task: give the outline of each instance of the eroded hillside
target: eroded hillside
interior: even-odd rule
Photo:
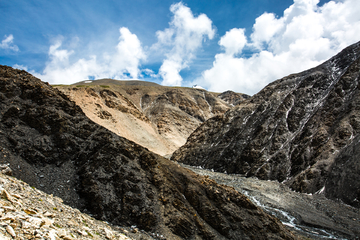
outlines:
[[[1,145],[0,163],[7,164],[13,171],[14,176],[43,191],[62,198],[65,203],[91,214],[96,218],[121,226],[134,226],[155,234],[162,235],[167,239],[294,239],[297,238],[283,226],[279,220],[267,214],[255,205],[244,195],[238,192],[233,188],[220,185],[208,178],[200,176],[163,157],[151,152],[137,144],[117,135],[87,118],[81,109],[64,94],[23,71],[0,65],[0,141]]]
[[[360,135],[360,43],[356,43],[321,65],[317,67],[301,73],[287,76],[270,84],[253,97],[243,102],[222,116],[218,116],[210,119],[200,126],[188,139],[187,143],[173,154],[172,160],[229,173],[239,173],[264,179],[277,180],[286,184],[294,190],[309,193],[322,193],[331,198],[335,199],[339,198],[348,204],[359,207],[360,195],[360,164],[358,160],[359,150],[358,142]]]
[[[222,114],[231,107],[233,102],[244,100],[243,96],[247,96],[234,93],[225,95],[223,100],[215,94],[201,89],[165,87],[153,83],[138,81],[119,81],[107,79],[108,80],[86,81],[75,84],[72,86],[57,86],[57,88],[66,94],[81,107],[84,112],[90,119],[115,133],[139,144],[160,155],[169,155],[185,143],[189,135],[204,121],[214,116]]]

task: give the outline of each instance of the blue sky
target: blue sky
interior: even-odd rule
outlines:
[[[283,1],[269,0],[206,1],[194,0],[190,1],[144,0],[89,0],[85,1],[73,0],[52,1],[40,0],[0,0],[0,64],[25,69],[44,81],[54,84],[68,84],[91,78],[141,79],[171,86],[190,86],[197,83],[209,90],[219,92],[230,90],[250,94],[254,94],[270,82],[289,74],[297,72],[316,66],[338,52],[345,47],[360,40],[360,1],[356,0],[329,1],[307,0]]]

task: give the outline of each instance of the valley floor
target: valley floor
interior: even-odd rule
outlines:
[[[185,167],[201,175],[207,175],[218,183],[234,187],[238,191],[246,195],[256,204],[262,208],[267,212],[278,217],[290,230],[307,238],[314,239],[360,239],[360,210],[342,203],[326,199],[323,195],[319,194],[310,195],[292,191],[286,186],[276,181],[266,181],[255,178],[245,178],[244,176],[236,174],[229,174],[214,172],[210,170],[203,169],[181,164]]]

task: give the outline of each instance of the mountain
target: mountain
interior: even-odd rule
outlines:
[[[322,193],[333,199],[339,199],[353,206],[360,207],[360,163],[359,159],[360,119],[360,86],[359,82],[360,58],[360,42],[348,47],[335,56],[317,67],[300,73],[287,76],[268,85],[257,94],[238,105],[221,116],[211,118],[194,131],[188,139],[186,144],[173,154],[172,160],[192,165],[199,166],[221,172],[245,174],[247,176],[255,176],[261,179],[277,180],[286,184],[296,191],[308,193]]]
[[[117,135],[87,118],[83,111],[64,94],[22,70],[18,70],[0,65],[0,163],[5,164],[11,168],[14,176],[33,187],[62,198],[65,203],[97,218],[119,226],[134,226],[153,234],[158,239],[298,239],[287,230],[281,222],[254,205],[246,196],[229,187],[220,185],[207,177],[200,176],[163,157],[151,152],[137,144]]]
[[[119,135],[135,142],[145,147],[154,152],[164,156],[169,155],[185,143],[189,135],[204,121],[216,115],[222,114],[232,106],[217,96],[218,94],[201,89],[173,87],[165,87],[151,82],[135,81],[122,81],[106,79],[92,81],[83,81],[70,86],[55,86],[61,91],[66,94],[81,107],[85,114],[92,120]]]
[[[240,104],[243,101],[249,98],[250,98],[250,96],[245,94],[237,93],[234,92],[229,90],[229,91],[224,92],[218,95],[218,97],[229,104],[233,106]]]

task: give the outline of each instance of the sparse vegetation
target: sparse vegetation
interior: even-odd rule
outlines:
[[[93,236],[89,231],[85,230],[87,234],[91,237],[93,237]]]
[[[54,223],[54,227],[55,226],[58,228],[62,228],[58,223]]]

